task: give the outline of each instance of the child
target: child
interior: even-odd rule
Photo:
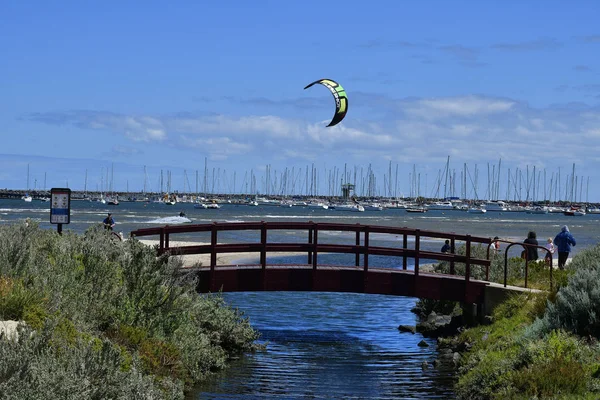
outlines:
[[[497,236],[496,235],[493,239],[492,245],[491,247],[494,251],[499,252],[500,250],[500,246],[499,237]]]
[[[545,260],[548,265],[551,263],[552,257],[555,251],[555,248],[552,237],[547,239],[547,244],[545,245],[546,249],[550,252],[550,254],[546,253]]]

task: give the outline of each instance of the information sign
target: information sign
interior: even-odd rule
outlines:
[[[53,224],[70,224],[70,204],[71,190],[67,188],[51,188],[51,198],[50,221]]]

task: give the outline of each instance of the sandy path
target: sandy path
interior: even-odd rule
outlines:
[[[226,253],[217,255],[217,265],[260,264],[260,253],[256,252],[242,252],[240,253]],[[178,256],[183,258],[183,263],[185,267],[191,267],[195,266],[199,263],[203,266],[210,266],[210,254],[198,254],[196,255],[188,255]],[[277,252],[277,253],[267,253],[267,265],[270,259],[279,257],[302,256],[307,254],[304,252]],[[195,242],[169,241],[170,247],[181,246],[205,245],[210,243]],[[424,272],[432,271],[435,264],[420,264],[420,270]],[[149,246],[159,246],[159,240],[138,240],[142,243]]]
[[[259,264],[260,260],[260,253],[256,252],[242,252],[240,253],[226,253],[217,255],[217,265],[235,265],[243,263],[244,264]],[[199,263],[204,266],[210,266],[210,254],[198,254],[196,255],[183,255],[183,264],[187,267],[194,266]],[[210,243],[193,242],[169,241],[170,247],[182,246],[205,245]],[[267,261],[272,257],[278,257],[302,255],[307,253],[281,252],[276,253],[271,253],[267,255]],[[159,245],[159,240],[138,240],[142,243],[151,246]]]

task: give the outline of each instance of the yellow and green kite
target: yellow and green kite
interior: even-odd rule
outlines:
[[[321,79],[307,85],[304,89],[306,89],[318,83],[323,85],[329,89],[333,95],[335,100],[336,106],[336,111],[332,120],[327,126],[330,127],[335,125],[342,121],[345,116],[347,112],[348,106],[348,101],[346,93],[342,86],[336,82],[330,79]]]

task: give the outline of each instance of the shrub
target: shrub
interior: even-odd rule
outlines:
[[[17,278],[13,279],[6,277],[0,277],[0,319],[7,320],[23,320],[27,317],[33,319],[36,314],[43,313],[43,307],[44,299],[42,294],[36,291],[26,288],[21,279]]]
[[[558,292],[555,302],[548,305],[547,311],[545,317],[551,329],[563,329],[582,336],[590,335],[599,338],[600,336],[600,268],[594,268],[590,269],[580,269],[569,279],[569,283]]]
[[[134,239],[115,243],[104,230],[92,227],[83,236],[65,232],[61,235],[31,226],[0,226],[0,311],[3,317],[23,319],[37,332],[30,339],[13,343],[1,343],[0,378],[0,397],[13,390],[24,398],[41,398],[46,384],[52,386],[48,391],[50,398],[174,398],[182,396],[183,383],[193,384],[203,379],[209,371],[225,367],[229,358],[243,352],[258,349],[254,342],[259,336],[239,311],[228,307],[219,295],[197,295],[193,277],[180,273],[181,260],[176,257],[156,257],[156,251]],[[86,380],[81,389],[71,389],[79,380]],[[22,387],[16,388],[19,376],[26,380]],[[103,379],[91,371],[103,371],[107,378]],[[56,384],[48,381],[55,371],[57,375]],[[115,390],[98,387],[114,385]],[[10,360],[21,359],[12,366]],[[40,354],[39,360],[33,357],[36,352]],[[113,383],[122,378],[124,383]],[[4,358],[4,351],[11,355]]]
[[[71,346],[58,349],[50,344],[54,336],[54,329],[49,325],[34,333],[25,329],[21,330],[19,342],[0,340],[0,398],[5,399],[112,399],[183,399],[181,385],[169,380],[163,380],[160,384],[150,376],[144,376],[137,365],[126,371],[120,367],[124,360],[119,349],[107,340],[101,341],[99,346],[93,341],[89,341],[79,338]]]

